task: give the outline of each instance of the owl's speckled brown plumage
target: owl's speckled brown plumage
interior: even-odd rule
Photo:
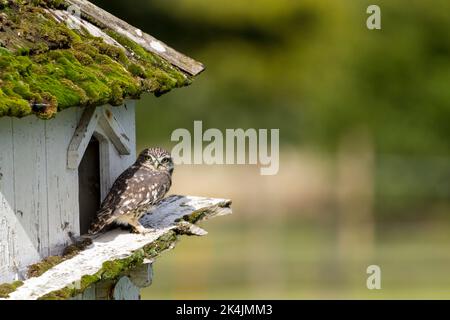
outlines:
[[[139,219],[151,210],[158,202],[162,200],[171,187],[174,165],[170,153],[163,149],[159,148],[151,148],[143,151],[139,156],[136,162],[129,168],[116,180],[107,196],[103,202],[95,220],[90,229],[88,234],[96,234],[101,232],[107,228],[114,225],[119,225],[130,226],[134,232],[145,233],[145,228],[139,223]]]

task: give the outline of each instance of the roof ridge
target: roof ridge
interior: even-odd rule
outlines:
[[[108,28],[115,32],[132,40],[150,52],[161,57],[181,70],[193,76],[195,76],[205,70],[205,68],[203,64],[177,51],[161,41],[135,27],[97,6],[86,0],[65,0],[65,2],[72,6],[76,6],[80,10],[83,17],[87,18],[87,20],[101,28]]]

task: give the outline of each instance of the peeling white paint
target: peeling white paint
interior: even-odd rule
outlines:
[[[57,118],[47,121],[38,120],[35,116],[18,119],[6,117],[0,118],[0,188],[0,283],[10,282],[18,278],[23,279],[27,266],[38,261],[47,256],[60,254],[70,241],[69,232],[79,235],[78,170],[67,169],[67,150],[83,112],[83,108],[72,108],[58,113]],[[106,138],[100,144],[101,172],[101,190],[104,197],[116,178],[135,161],[136,150],[135,141],[135,112],[133,101],[126,101],[127,107],[119,107],[109,109],[114,118],[122,124],[122,130],[129,138],[130,155],[119,155],[112,143]],[[108,137],[98,125],[98,134]]]
[[[161,53],[165,52],[166,50],[165,48],[160,42],[156,41],[152,41],[150,44],[151,47],[155,50]]]

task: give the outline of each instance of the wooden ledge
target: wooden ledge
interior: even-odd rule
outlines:
[[[120,230],[114,230],[92,239],[92,244],[73,257],[53,267],[42,275],[25,281],[15,291],[10,293],[7,299],[14,300],[62,299],[70,299],[82,293],[91,286],[102,281],[117,281],[120,277],[136,268],[158,257],[161,253],[174,247],[179,235],[204,235],[208,233],[194,224],[213,217],[227,215],[232,213],[230,200],[205,198],[188,196],[171,196],[164,200],[152,213],[142,218],[141,222],[145,227],[154,229],[154,231],[144,235],[134,234]]]

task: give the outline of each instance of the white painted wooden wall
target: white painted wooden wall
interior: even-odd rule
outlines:
[[[79,235],[78,170],[68,169],[67,162],[67,150],[82,114],[83,108],[72,108],[59,113],[54,120],[44,121],[32,116],[22,119],[4,117],[0,119],[0,283],[9,282],[23,277],[26,267],[39,261],[46,256],[59,254],[70,242],[68,232]],[[128,136],[132,149],[129,156],[120,156],[99,125],[95,136],[101,136],[101,164],[102,196],[104,197],[113,182],[136,159],[135,116],[135,101],[128,101],[123,107],[110,108]]]

